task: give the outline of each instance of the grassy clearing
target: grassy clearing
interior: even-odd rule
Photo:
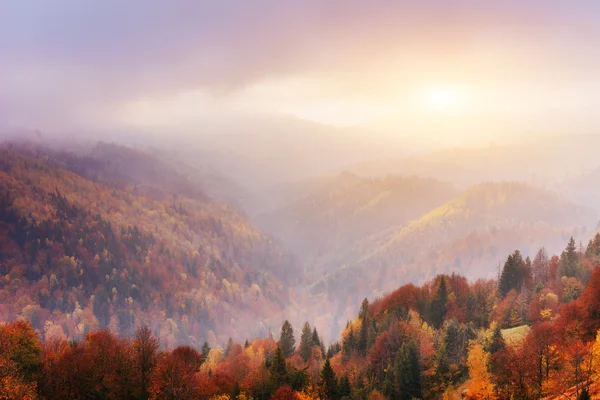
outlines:
[[[502,330],[502,335],[506,343],[510,345],[516,344],[523,341],[529,332],[531,328],[527,325],[522,325],[517,327],[508,329]]]

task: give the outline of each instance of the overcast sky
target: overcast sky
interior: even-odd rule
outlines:
[[[335,125],[376,124],[402,125],[407,118],[426,120],[436,117],[436,107],[455,108],[454,114],[441,116],[442,120],[472,117],[481,122],[486,118],[508,117],[541,120],[550,113],[552,121],[594,120],[600,96],[600,1],[513,0],[495,1],[467,0],[394,1],[232,0],[207,1],[195,0],[4,0],[0,2],[0,123],[39,128],[102,124],[145,127],[190,126],[236,114],[253,115],[285,114],[317,122]],[[426,106],[418,105],[424,95]]]

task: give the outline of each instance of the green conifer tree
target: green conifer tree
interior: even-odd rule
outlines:
[[[201,349],[202,355],[204,360],[206,360],[211,350],[210,346],[209,346],[208,342],[205,341]]]
[[[340,378],[338,386],[338,394],[341,399],[350,398],[352,393],[351,388],[350,382],[349,381],[348,376],[345,375]]]
[[[494,329],[489,348],[489,349],[486,350],[492,355],[505,348],[506,346],[504,339],[502,335],[501,329],[499,324],[497,324]]]
[[[520,252],[517,249],[513,254],[509,255],[503,269],[499,280],[498,287],[501,296],[504,297],[513,289],[520,290],[522,284],[526,276],[526,268],[525,263]]]
[[[289,321],[286,320],[283,324],[281,328],[281,332],[279,344],[285,358],[290,357],[294,353],[295,349],[295,341],[293,328]]]
[[[328,358],[325,363],[321,372],[320,386],[323,394],[327,399],[333,400],[338,399],[337,380],[335,373],[332,368]]]
[[[420,371],[419,351],[417,342],[412,338],[404,342],[397,354],[395,362],[396,376],[396,388],[397,392],[395,398],[401,400],[409,400],[422,397],[421,370]]]
[[[446,314],[447,310],[448,292],[446,280],[446,277],[442,275],[440,279],[436,293],[431,303],[431,310],[432,322],[434,327],[439,328],[443,324]]]
[[[281,347],[277,346],[273,355],[272,361],[270,366],[271,378],[276,388],[286,383],[287,372],[285,360]]]
[[[573,237],[571,237],[567,245],[566,249],[562,252],[560,260],[560,270],[561,276],[574,277],[577,275],[578,267],[578,254],[576,245]]]
[[[368,315],[369,303],[367,299],[365,298],[362,303],[359,314],[359,318],[361,321],[361,327],[359,333],[358,343],[357,344],[359,353],[364,356],[366,353],[368,345],[368,338],[369,320]]]
[[[308,322],[305,322],[301,334],[300,340],[299,351],[300,355],[305,362],[310,358],[312,346],[313,345],[312,340],[313,333]]]

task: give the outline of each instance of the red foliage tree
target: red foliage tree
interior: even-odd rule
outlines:
[[[586,339],[591,340],[595,338],[596,333],[600,328],[600,266],[595,268],[591,276],[590,280],[581,296],[578,300],[578,304],[581,312],[583,326]]]
[[[180,400],[189,400],[203,398],[203,383],[197,373],[198,369],[202,363],[202,355],[195,350],[189,347],[179,347],[172,352],[161,359],[154,370],[150,387],[151,399]]]
[[[286,386],[282,386],[276,390],[274,394],[271,396],[271,400],[295,400],[296,396],[292,389],[289,385],[284,385]]]

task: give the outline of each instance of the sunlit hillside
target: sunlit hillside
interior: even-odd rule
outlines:
[[[335,269],[339,264],[347,261],[348,256],[359,243],[374,235],[395,227],[402,226],[426,213],[453,197],[457,192],[451,185],[431,179],[397,177],[393,176],[379,179],[364,178],[348,173],[343,173],[333,178],[325,179],[311,185],[309,193],[297,199],[292,200],[290,204],[259,219],[262,225],[309,263],[319,272]]]
[[[596,212],[581,206],[577,206],[552,192],[518,183],[487,183],[470,188],[456,198],[403,226],[386,230],[363,241],[347,253],[347,260],[341,268],[313,286],[316,293],[324,292],[350,300],[371,293],[383,293],[392,289],[397,283],[421,282],[440,273],[467,273],[473,277],[490,277],[495,275],[503,255],[515,248],[521,249],[525,254],[532,255],[543,245],[551,251],[557,251],[564,246],[571,234],[577,237],[590,236],[597,221]]]

